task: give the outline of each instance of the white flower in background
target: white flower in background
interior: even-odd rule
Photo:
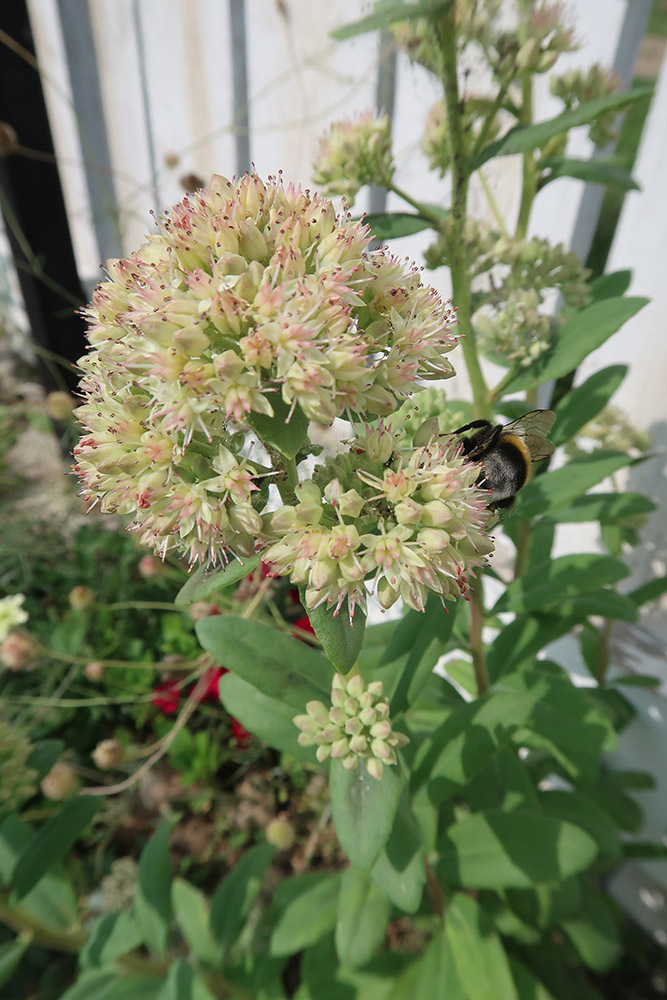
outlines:
[[[28,613],[22,606],[25,600],[25,595],[21,594],[16,594],[0,599],[0,643],[4,640],[15,626],[23,624],[28,621]]]

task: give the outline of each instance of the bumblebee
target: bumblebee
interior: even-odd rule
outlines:
[[[489,505],[492,509],[507,509],[512,507],[517,493],[525,484],[528,478],[531,462],[544,460],[553,454],[555,447],[546,437],[556,418],[552,410],[533,410],[508,424],[495,425],[484,419],[475,420],[454,431],[454,435],[461,435],[468,431],[474,432],[461,438],[463,452],[467,460],[480,466],[479,485],[490,490]]]

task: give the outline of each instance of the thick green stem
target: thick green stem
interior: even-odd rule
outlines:
[[[487,418],[491,416],[487,388],[479,361],[471,319],[471,285],[469,252],[465,237],[468,192],[470,175],[470,163],[462,126],[457,71],[457,43],[454,4],[439,20],[440,41],[443,61],[443,82],[449,130],[452,184],[451,205],[448,228],[448,261],[451,275],[453,299],[456,307],[459,326],[462,334],[462,348],[472,390],[476,418]]]

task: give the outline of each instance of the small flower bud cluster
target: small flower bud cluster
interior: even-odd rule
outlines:
[[[301,731],[297,742],[302,746],[317,746],[316,756],[321,763],[329,758],[341,759],[347,770],[353,770],[363,761],[369,774],[377,780],[381,779],[384,765],[397,764],[396,749],[410,742],[404,734],[393,731],[389,717],[389,702],[382,694],[383,684],[379,680],[365,685],[361,676],[356,675],[347,681],[337,672],[333,679],[331,697],[332,707],[328,710],[321,701],[311,701],[306,706],[306,714],[296,716],[293,721]]]
[[[9,634],[12,629],[17,625],[23,624],[28,621],[28,613],[22,606],[25,601],[25,595],[21,594],[14,594],[0,599],[0,641],[4,640]]]
[[[400,597],[413,609],[423,611],[429,590],[439,594],[443,600],[468,594],[468,578],[494,548],[489,535],[485,492],[477,486],[478,468],[464,461],[457,441],[441,441],[435,436],[406,454],[395,455],[396,437],[382,424],[378,430],[355,439],[356,451],[356,488],[324,474],[327,481],[323,491],[315,481],[300,483],[297,489],[298,503],[293,507],[282,507],[269,517],[270,533],[276,539],[263,556],[275,574],[289,575],[292,582],[304,586],[307,608],[314,609],[324,602],[335,605],[336,613],[347,598],[350,618],[357,604],[365,611],[368,585],[384,609],[392,606]]]
[[[594,64],[586,70],[579,69],[571,71],[551,79],[551,92],[563,101],[566,110],[570,110],[585,102],[615,93],[619,89],[620,79],[616,73],[611,72],[599,64]],[[604,148],[617,137],[616,125],[617,111],[611,111],[598,116],[589,126],[589,137],[596,146]]]
[[[191,562],[215,563],[228,555],[250,556],[264,545],[265,477],[285,474],[269,433],[269,454],[249,461],[249,448],[264,441],[255,421],[286,425],[306,419],[326,426],[343,414],[367,419],[392,413],[426,379],[445,378],[455,373],[445,356],[455,345],[453,309],[443,304],[433,289],[421,285],[418,271],[381,250],[369,252],[370,231],[347,215],[337,216],[331,202],[271,178],[265,185],[254,173],[234,182],[214,175],[209,187],[178,203],[159,223],[159,229],[132,257],[108,263],[109,279],[98,286],[88,310],[90,354],[81,360],[83,405],[76,413],[87,429],[74,452],[85,498],[105,511],[130,515],[142,542],[164,556],[172,547],[188,552]]]
[[[552,321],[544,309],[545,301],[554,290],[560,292],[567,304],[576,308],[585,302],[588,290],[587,280],[589,275],[574,252],[568,251],[560,244],[552,246],[544,239],[514,240],[500,236],[476,262],[475,270],[478,277],[492,270],[492,282],[475,296],[478,306],[474,318],[481,350],[489,357],[501,359],[506,363],[526,366],[550,348],[555,331]]]
[[[34,794],[37,788],[37,771],[27,766],[27,761],[32,749],[30,741],[8,722],[0,721],[0,814],[18,809],[24,802]]]
[[[101,908],[103,912],[116,912],[130,908],[133,901],[138,873],[138,864],[132,857],[126,856],[112,861],[110,874],[104,877],[101,882]]]
[[[450,168],[451,160],[446,105],[444,101],[439,101],[432,107],[428,117],[422,142],[422,148],[432,169],[444,176]],[[470,147],[474,146],[482,128],[485,124],[493,104],[492,99],[471,95],[466,97],[462,115],[462,130]],[[486,133],[486,139],[490,142],[496,137],[499,127],[498,119],[493,117]]]
[[[373,183],[386,186],[390,183],[394,170],[391,148],[391,122],[387,115],[375,116],[369,111],[354,121],[335,122],[321,140],[315,161],[313,178],[325,195],[344,195],[351,204],[361,187]]]
[[[467,412],[462,409],[452,409],[445,390],[441,388],[426,388],[404,404],[392,419],[410,436],[421,433],[424,426],[427,422],[436,419],[439,434],[447,434],[462,426],[471,419]]]
[[[493,312],[477,311],[474,322],[480,349],[486,356],[492,358],[496,356],[505,363],[527,366],[550,348],[552,340],[552,332],[549,317],[540,313],[541,300],[537,291],[533,289],[513,290],[509,292],[502,307]]]
[[[599,414],[579,431],[575,439],[566,445],[566,452],[573,457],[581,456],[597,450],[607,450],[631,453],[645,453],[651,446],[651,438],[647,433],[633,426],[624,410],[614,406],[606,406]]]
[[[571,51],[576,47],[573,28],[566,24],[567,14],[565,4],[559,0],[543,0],[543,2],[535,5],[530,13],[526,32],[527,40],[521,44],[516,56],[516,65],[521,69],[536,73],[544,73],[551,69],[561,53]]]

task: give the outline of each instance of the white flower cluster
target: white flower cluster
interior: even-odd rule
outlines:
[[[215,176],[208,188],[184,200],[160,221],[159,229],[132,257],[108,263],[109,279],[98,286],[89,309],[91,353],[80,362],[84,403],[76,414],[87,429],[75,451],[84,496],[104,510],[131,515],[142,540],[163,555],[172,546],[187,551],[192,561],[216,562],[226,551],[249,556],[264,537],[258,478],[280,474],[280,460],[264,468],[247,458],[248,436],[261,439],[254,419],[272,419],[284,425],[299,414],[325,426],[341,415],[370,417],[393,412],[425,379],[447,377],[454,372],[445,355],[454,347],[453,312],[432,289],[421,285],[417,270],[381,251],[369,252],[370,234],[362,224],[336,214],[331,202],[274,179],[265,184],[254,174],[234,182]]]

